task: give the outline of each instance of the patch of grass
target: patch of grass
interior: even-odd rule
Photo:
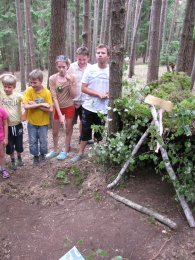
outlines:
[[[56,179],[60,181],[60,184],[66,185],[72,182],[74,185],[79,186],[83,183],[85,177],[84,176],[81,172],[80,169],[74,166],[73,167],[65,169],[58,169],[56,175]]]
[[[102,199],[102,197],[100,193],[99,192],[95,192],[94,191],[93,196],[96,202],[100,202]]]

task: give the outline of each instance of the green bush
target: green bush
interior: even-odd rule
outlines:
[[[135,88],[131,88],[131,92],[129,96],[116,100],[114,110],[120,116],[123,123],[123,127],[122,131],[115,134],[115,136],[108,136],[105,144],[99,146],[100,152],[99,160],[102,162],[118,165],[122,165],[131,155],[132,151],[139,139],[147,129],[152,119],[151,113],[148,105],[144,103],[144,99],[147,94],[151,94],[166,100],[171,100],[174,105],[173,111],[169,113],[164,112],[163,123],[166,131],[164,131],[163,137],[171,163],[178,177],[178,189],[181,194],[185,195],[186,199],[191,202],[195,202],[195,144],[195,98],[190,91],[191,81],[190,83],[190,78],[182,73],[165,73],[159,81],[153,82],[147,86],[142,90],[138,92]],[[132,169],[142,162],[148,163],[152,160],[156,166],[156,170],[160,172],[165,171],[161,156],[154,154],[158,137],[153,126],[147,140],[141,148],[138,155],[134,158],[133,158],[129,169]]]

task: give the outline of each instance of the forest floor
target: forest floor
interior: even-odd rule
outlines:
[[[70,160],[78,150],[78,124],[74,129],[69,158],[61,163],[55,158],[37,167],[32,168],[32,158],[29,154],[26,124],[24,122],[24,145],[25,149],[23,156],[25,165],[12,173],[10,179],[0,179],[0,260],[58,260],[75,245],[86,260],[115,259],[116,256],[121,256],[127,260],[155,260],[168,259],[191,260],[195,259],[195,229],[189,228],[181,208],[175,197],[175,193],[171,184],[162,181],[160,176],[156,174],[151,167],[133,172],[118,186],[113,191],[117,194],[156,211],[168,217],[177,223],[178,229],[174,231],[150,217],[142,214],[116,201],[107,194],[106,186],[117,173],[119,169],[108,168],[96,163],[95,158],[89,158],[87,154],[92,146],[88,146],[85,157],[79,162],[72,164]],[[52,148],[52,139],[51,130],[49,130],[49,147]],[[64,140],[62,131],[59,136],[61,146]],[[61,176],[65,175],[64,179],[58,179],[56,175]]]

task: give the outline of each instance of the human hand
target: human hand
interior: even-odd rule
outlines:
[[[8,143],[8,139],[4,139],[3,141],[3,145],[6,146]]]
[[[98,97],[101,99],[108,99],[109,97],[109,96],[108,92],[104,93],[99,93]]]
[[[41,103],[41,106],[46,108],[50,108],[50,105],[47,103]]]
[[[65,116],[64,115],[60,115],[59,118],[60,123],[64,128],[65,126]]]

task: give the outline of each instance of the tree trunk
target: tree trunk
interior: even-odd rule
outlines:
[[[151,18],[151,27],[150,38],[149,57],[148,66],[147,79],[147,83],[151,82],[158,79],[158,75],[159,67],[158,58],[159,46],[158,48],[159,40],[159,33],[160,17],[162,0],[154,0],[152,1]]]
[[[66,29],[67,11],[67,2],[66,0],[62,0],[54,1],[56,0],[51,0],[51,25],[50,40],[49,61],[49,76],[55,73],[56,69],[55,64],[55,60],[57,55],[64,54],[66,49],[65,42]]]
[[[91,28],[90,23],[90,0],[84,0],[83,15],[83,30],[82,34],[83,46],[86,46],[89,50],[89,51],[91,50],[90,46],[91,42],[90,32]]]
[[[97,42],[98,26],[98,22],[99,18],[98,16],[99,12],[98,7],[99,9],[99,0],[94,0],[94,17],[93,32],[93,40],[92,42],[93,44],[92,43],[91,60],[93,64],[95,61],[95,57]]]
[[[192,83],[191,84],[191,89],[194,90],[195,74],[195,56],[194,54],[194,59],[193,66],[191,74]]]
[[[193,0],[188,0],[186,6],[183,26],[181,40],[179,52],[176,65],[176,71],[181,71],[185,72],[189,75],[191,75],[192,67],[191,59],[193,50],[193,33],[195,22],[195,1]]]
[[[105,27],[106,13],[106,4],[107,0],[103,0],[102,16],[101,23],[100,39],[100,43],[105,43],[103,42],[104,40]]]
[[[162,51],[164,54],[165,48],[165,44],[166,32],[167,18],[167,12],[168,4],[168,0],[163,0],[167,3],[164,3],[165,12],[164,15],[164,22],[162,30],[162,35],[163,33],[162,38]]]
[[[111,9],[111,0],[107,0],[106,13],[105,28],[103,43],[109,45],[110,41],[110,25]]]
[[[172,20],[170,29],[169,34],[167,45],[166,52],[167,56],[168,54],[169,48],[169,44],[170,44],[173,33],[173,31],[174,27],[177,14],[178,4],[179,4],[179,0],[175,0],[175,2],[173,12]]]
[[[114,105],[114,100],[120,97],[121,97],[122,91],[122,73],[123,69],[124,49],[124,41],[125,19],[125,0],[112,0],[111,25],[111,46],[110,69],[110,88],[109,93],[110,105],[113,109]],[[110,135],[112,133],[116,133],[119,129],[120,124],[120,120],[117,116],[112,110],[109,111],[109,118],[113,119],[109,122],[108,126]]]
[[[32,29],[32,25],[30,9],[30,4],[29,0],[24,0],[25,19],[26,31],[26,37],[27,55],[27,67],[26,72],[27,78],[30,71],[35,68],[35,62],[34,45],[34,41]]]
[[[133,33],[131,45],[131,48],[129,62],[129,78],[131,78],[134,74],[135,61],[136,53],[136,47],[137,35],[138,29],[141,13],[142,6],[143,4],[143,0],[137,0],[136,7],[135,16],[134,20]]]
[[[160,56],[162,44],[162,38],[164,25],[166,16],[165,16],[167,5],[167,0],[162,0],[162,4],[160,18],[159,34],[159,48],[158,55],[158,59],[157,63],[160,64]]]
[[[76,0],[75,3],[75,17],[74,32],[75,35],[74,36],[75,41],[74,42],[74,52],[75,54],[77,49],[80,45],[79,42],[79,20],[80,4],[80,0]]]
[[[128,41],[128,34],[131,17],[132,7],[132,0],[128,0],[127,3],[127,12],[125,24],[125,28],[124,43],[125,51],[127,51]]]
[[[17,27],[18,40],[19,50],[19,55],[20,69],[21,87],[21,91],[24,91],[26,88],[25,72],[24,59],[24,49],[23,45],[22,28],[22,19],[20,5],[20,0],[15,0],[16,11]]]
[[[72,27],[73,26],[72,21],[72,15],[73,17],[71,10],[68,10],[68,19],[67,23],[68,27],[68,38],[67,36],[68,43],[67,45],[68,49],[68,53],[67,51],[68,56],[72,62],[74,59],[74,55],[73,50],[74,52],[73,47],[74,45],[72,40],[73,36],[73,32]]]

